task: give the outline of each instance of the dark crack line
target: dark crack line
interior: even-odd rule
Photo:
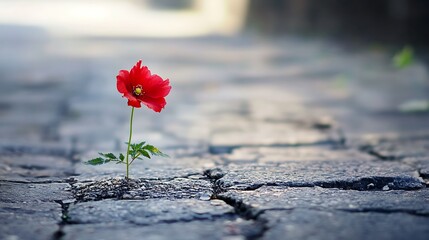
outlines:
[[[358,150],[371,156],[374,157],[379,160],[384,161],[400,161],[404,158],[392,155],[387,156],[387,155],[382,154],[375,150],[374,150],[372,146],[363,146],[365,147],[360,147]]]
[[[408,157],[401,156],[397,156],[391,155],[393,156],[388,156],[381,154],[373,149],[371,146],[365,146],[358,149],[360,151],[374,157],[378,160],[383,161],[392,161],[399,162],[410,167],[416,171],[419,177],[425,180],[429,179],[429,175],[421,173],[421,169],[414,164],[404,161],[402,161]],[[425,186],[429,186],[429,182],[427,180]]]
[[[258,217],[258,215],[251,214],[251,207],[240,202],[234,201],[231,199],[224,198],[219,196],[218,193],[222,192],[216,184],[217,178],[210,177],[209,172],[205,170],[204,174],[210,179],[212,183],[213,191],[212,199],[215,199],[223,201],[227,204],[234,208],[235,214],[241,218],[255,222],[259,227],[258,231],[250,235],[245,235],[246,240],[253,240],[260,239],[265,233],[268,229],[267,221]]]
[[[402,213],[414,216],[429,217],[429,212],[421,212],[417,210],[403,209],[390,209],[376,208],[372,208],[352,209],[345,209],[339,208],[341,209],[335,209],[335,210],[353,213],[374,213],[389,214]]]
[[[343,212],[352,213],[368,213],[391,214],[395,214],[399,213],[406,214],[413,216],[422,217],[429,217],[429,213],[423,212],[417,211],[419,210],[401,209],[394,209],[372,208],[349,209],[345,208],[326,208],[310,207],[306,208],[302,207],[289,208],[277,207],[275,208],[268,208],[259,210],[255,209],[251,209],[254,213],[252,214],[258,217],[266,212],[271,211],[291,211],[299,209],[311,210],[325,212],[339,211]]]
[[[416,187],[406,187],[408,188],[395,187],[394,183],[396,178],[390,177],[369,177],[367,178],[363,178],[352,181],[343,181],[321,182],[296,183],[282,182],[271,182],[250,184],[246,185],[242,188],[234,186],[222,186],[222,183],[216,180],[214,184],[216,185],[217,193],[225,192],[229,190],[251,191],[256,190],[260,188],[265,186],[269,186],[297,188],[308,188],[319,187],[327,189],[355,190],[358,191],[384,191],[382,187],[388,186],[390,191],[391,190],[415,191],[425,187],[422,182],[422,187],[414,186]]]
[[[58,230],[54,232],[53,237],[52,235],[51,240],[62,240],[65,235],[65,233],[63,229],[65,225],[69,224],[69,217],[68,215],[69,207],[71,203],[67,203],[61,200],[56,200],[55,202],[61,205],[62,210],[61,215],[61,222],[58,223]]]
[[[236,214],[240,217],[247,220],[251,220],[255,222],[259,227],[258,231],[251,235],[247,236],[245,236],[247,240],[254,240],[262,238],[263,236],[269,229],[267,220],[263,219],[259,217],[259,214],[255,214],[252,207],[246,204],[245,204],[241,201],[237,201],[234,199],[230,198],[226,198],[216,195],[215,194],[214,199],[222,200],[223,201],[227,204],[233,207]]]
[[[0,180],[0,182],[8,183],[12,183],[29,184],[43,184],[60,183],[68,183],[70,182],[66,179],[67,180],[53,180],[35,181],[29,181],[11,180]]]

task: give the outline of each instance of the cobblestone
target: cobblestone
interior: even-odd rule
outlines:
[[[252,36],[212,37],[193,39],[59,39],[36,29],[24,38],[0,35],[1,46],[8,54],[0,57],[0,239],[126,239],[246,239],[426,239],[429,233],[428,184],[429,180],[428,113],[411,114],[398,111],[398,105],[411,99],[427,98],[427,70],[419,61],[402,72],[391,67],[388,52],[374,53],[364,47],[358,53],[342,49],[333,43],[314,40],[299,41],[287,38],[255,40]],[[167,106],[160,115],[143,108],[135,112],[133,141],[149,141],[171,156],[165,159],[157,158],[133,163],[129,182],[124,179],[125,165],[113,164],[94,167],[82,164],[86,160],[96,157],[98,152],[124,152],[128,131],[129,109],[115,89],[115,76],[118,70],[128,68],[139,58],[155,72],[171,80],[173,90],[167,98]],[[411,89],[408,76],[413,76]]]

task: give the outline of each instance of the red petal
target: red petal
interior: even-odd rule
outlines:
[[[153,98],[143,95],[139,97],[139,100],[149,108],[155,111],[156,112],[161,112],[161,110],[165,107],[166,103],[166,102],[165,98]]]
[[[143,81],[144,83],[145,79],[149,78],[151,74],[149,69],[145,66],[141,67],[141,60],[139,60],[133,67],[130,72],[130,81],[132,85],[133,86],[142,85],[143,87]]]
[[[132,91],[132,87],[129,80],[129,72],[126,70],[120,70],[120,71],[117,77],[117,89],[120,93],[124,94],[128,93]]]
[[[151,77],[144,82],[142,86],[144,91],[146,95],[152,98],[160,98],[164,97],[168,95],[171,89],[171,87],[169,84],[169,79],[163,80],[160,76],[156,75],[152,75]]]
[[[132,97],[127,97],[128,99],[128,106],[131,106],[136,108],[140,108],[141,106],[140,101],[137,99],[131,96]]]

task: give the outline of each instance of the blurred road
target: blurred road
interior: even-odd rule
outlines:
[[[414,107],[412,103],[427,99],[429,90],[427,69],[418,61],[406,69],[398,70],[391,65],[391,53],[382,48],[351,49],[331,42],[300,38],[263,38],[251,36],[168,39],[126,38],[58,38],[36,27],[2,25],[0,32],[0,239],[141,239],[232,239],[425,239],[429,231],[429,192],[426,187],[429,177],[429,114]],[[135,182],[117,192],[112,186],[121,182],[126,167],[114,164],[97,167],[83,165],[82,161],[95,157],[97,152],[124,152],[128,132],[129,108],[116,90],[116,75],[119,69],[129,69],[140,58],[153,72],[170,79],[173,88],[164,111],[158,114],[144,108],[136,110],[134,126],[134,141],[145,140],[171,155],[170,159],[155,159],[139,162],[132,166],[131,175]]]

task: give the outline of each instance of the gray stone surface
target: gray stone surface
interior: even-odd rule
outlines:
[[[65,191],[70,188],[70,184],[65,183],[36,184],[22,183],[0,182],[0,202],[11,203],[47,202],[51,202],[65,200],[74,198],[70,191]]]
[[[47,155],[36,155],[27,154],[23,155],[6,155],[0,156],[0,180],[30,182],[56,181],[60,181],[69,176],[74,175],[74,169],[70,160],[63,157]]]
[[[236,164],[242,163],[246,164],[248,163],[271,164],[280,164],[286,162],[315,161],[337,161],[372,160],[376,158],[355,149],[334,148],[321,146],[304,146],[302,147],[243,147],[234,149],[231,154],[223,156],[227,163]]]
[[[223,217],[228,218],[234,215],[234,208],[228,205],[224,202],[220,200],[204,201],[196,199],[176,199],[172,200],[164,199],[148,199],[146,200],[132,200],[124,201],[104,200],[97,202],[89,202],[79,203],[70,206],[68,214],[68,222],[81,224],[92,223],[109,223],[113,222],[122,223],[131,223],[139,225],[152,225],[160,223],[179,222],[184,222],[200,220],[211,220]]]
[[[99,239],[112,240],[126,237],[128,239],[141,239],[141,238],[153,240],[168,239],[188,240],[211,239],[240,240],[247,239],[243,236],[256,236],[262,228],[249,221],[238,219],[226,219],[228,220],[218,219],[220,220],[207,221],[203,220],[187,222],[186,221],[180,222],[164,223],[153,226],[141,226],[117,224],[88,224],[68,225],[64,227],[64,231],[65,235],[63,239],[68,240],[79,239],[86,240]]]
[[[426,188],[414,191],[393,190],[379,191],[360,191],[352,190],[330,189],[316,187],[300,188],[268,187],[264,186],[253,191],[245,191],[231,190],[227,192],[219,194],[219,198],[226,200],[227,202],[231,202],[235,205],[244,207],[249,214],[256,215],[262,211],[273,209],[282,209],[286,210],[301,209],[311,209],[323,211],[335,210],[353,212],[379,212],[390,213],[401,212],[416,215],[429,216],[429,192]]]
[[[368,184],[372,183],[375,189],[381,189],[386,185],[391,189],[404,189],[408,190],[424,188],[425,184],[419,177],[415,169],[406,165],[400,163],[384,162],[378,162],[362,160],[356,160],[352,161],[318,161],[289,162],[278,165],[248,165],[244,166],[238,165],[220,168],[223,176],[214,183],[223,190],[234,189],[253,189],[265,185],[272,185],[298,187],[309,187],[316,186],[332,188],[337,188],[361,190],[365,190],[369,189]],[[221,176],[217,170],[212,170],[207,172],[209,176],[214,174],[213,178]]]
[[[0,30],[0,74],[0,239],[9,239],[199,239],[426,239],[428,234],[427,184],[429,180],[428,145],[429,115],[401,112],[398,107],[405,102],[415,99],[427,99],[427,68],[417,59],[408,69],[398,70],[391,67],[391,53],[384,50],[377,51],[364,47],[351,51],[339,48],[337,43],[287,38],[254,38],[250,35],[243,36],[178,39],[60,38],[50,35],[42,28],[11,25]],[[133,141],[148,141],[170,155],[169,159],[156,158],[135,163],[131,168],[131,181],[124,181],[125,166],[112,164],[92,168],[81,163],[97,156],[97,152],[126,152],[130,109],[115,88],[118,69],[128,69],[140,58],[153,72],[170,79],[173,89],[161,114],[156,113],[144,107],[135,111]],[[376,136],[374,141],[368,141],[367,134]]]
[[[195,175],[188,178],[176,178],[168,180],[157,180],[135,179],[127,181],[123,178],[106,179],[97,181],[90,181],[86,183],[77,183],[73,184],[71,191],[78,201],[93,201],[110,198],[121,199],[139,199],[162,198],[171,199],[194,198],[209,200],[213,194],[212,183],[200,175]]]
[[[429,136],[426,134],[424,135],[420,133],[419,135],[411,136],[400,136],[388,138],[376,138],[371,141],[367,143],[363,143],[363,149],[373,154],[382,159],[387,160],[400,160],[406,158],[414,158],[429,157]]]
[[[229,151],[234,148],[242,146],[291,146],[316,144],[337,143],[341,141],[340,136],[334,132],[323,132],[310,129],[301,129],[297,130],[296,126],[283,123],[251,122],[242,126],[235,119],[232,119],[229,126],[222,127],[232,129],[224,132],[219,131],[219,133],[215,132],[212,136],[210,144],[212,152],[218,152]]]
[[[62,209],[60,204],[52,202],[40,202],[41,200],[32,194],[32,198],[28,195],[22,197],[16,196],[8,199],[4,199],[4,187],[1,188],[0,205],[0,239],[35,239],[37,240],[50,239],[59,228],[58,223],[61,223]]]
[[[261,239],[332,239],[333,237],[339,239],[399,239],[426,239],[429,232],[429,221],[427,217],[410,215],[406,213],[393,213],[389,214],[373,212],[354,213],[335,211],[323,211],[304,209],[298,209],[289,211],[269,211],[264,213],[259,217],[267,221],[266,226],[268,229]]]

